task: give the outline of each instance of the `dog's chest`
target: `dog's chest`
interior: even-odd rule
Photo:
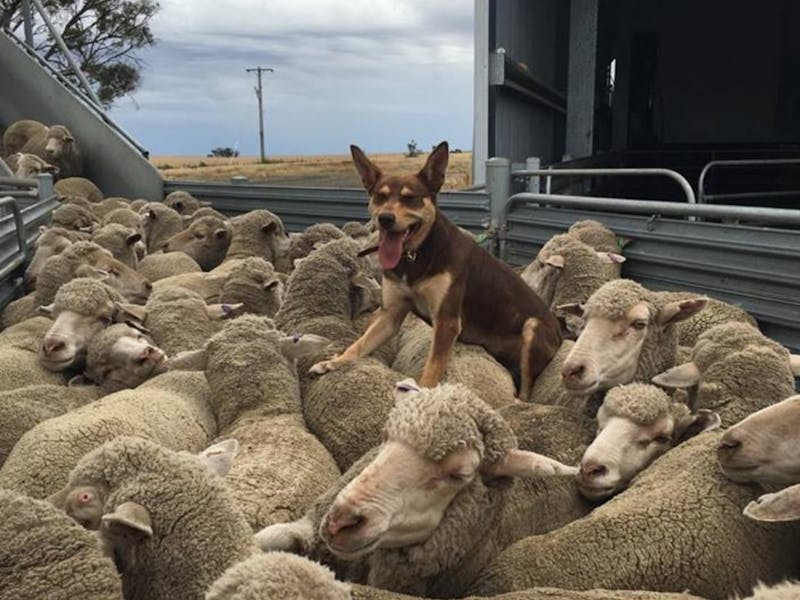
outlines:
[[[406,278],[384,277],[383,290],[383,303],[385,307],[401,302],[410,301],[415,313],[421,317],[429,320],[435,318],[439,313],[441,307],[452,285],[452,277],[447,271],[436,275],[419,280],[409,285]]]

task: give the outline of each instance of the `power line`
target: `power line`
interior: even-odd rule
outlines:
[[[255,88],[255,92],[258,99],[259,113],[259,127],[260,149],[261,163],[265,163],[264,127],[263,116],[263,103],[262,72],[274,72],[274,68],[266,68],[259,66],[254,68],[246,68],[247,73],[253,72],[257,72],[257,87]]]

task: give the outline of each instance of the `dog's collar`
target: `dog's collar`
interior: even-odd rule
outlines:
[[[405,250],[402,255],[407,261],[412,263],[416,261],[417,255],[417,251],[413,251]],[[379,250],[379,246],[371,246],[360,251],[357,255],[357,257],[363,257]]]

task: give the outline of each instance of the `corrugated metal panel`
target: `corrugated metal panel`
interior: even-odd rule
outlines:
[[[563,232],[578,219],[592,218],[603,222],[620,236],[631,239],[623,252],[627,259],[623,267],[623,276],[631,278],[654,290],[681,290],[696,291],[741,306],[758,320],[764,333],[796,352],[800,352],[800,256],[800,231],[679,220],[561,208],[542,208],[530,206],[521,206],[510,214],[507,233],[507,261],[517,265],[528,263],[552,235]]]
[[[185,190],[200,199],[210,202],[213,207],[227,214],[237,214],[256,209],[267,209],[279,215],[288,231],[300,231],[312,224],[328,221],[340,226],[348,221],[364,221],[368,219],[366,193],[360,188],[345,189],[339,188],[307,188],[246,184],[207,183],[180,181],[166,181],[165,194],[178,190]],[[482,232],[489,225],[489,198],[484,192],[445,192],[439,195],[439,205],[448,217],[461,226],[473,232]]]

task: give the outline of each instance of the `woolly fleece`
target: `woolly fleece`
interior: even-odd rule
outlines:
[[[86,178],[80,177],[69,177],[58,180],[53,187],[59,196],[80,196],[85,198],[90,202],[95,203],[101,201],[104,197],[102,192],[93,182]]]
[[[189,273],[198,273],[202,271],[201,267],[189,256],[182,252],[170,252],[166,253],[147,254],[139,263],[137,269],[147,280],[153,283],[168,277]]]

